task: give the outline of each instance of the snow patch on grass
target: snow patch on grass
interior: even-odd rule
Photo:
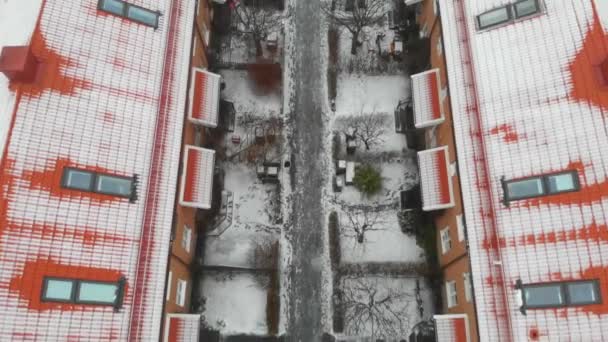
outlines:
[[[341,115],[359,113],[362,111],[369,112],[374,111],[376,112],[393,113],[400,100],[404,99],[409,97],[410,89],[410,80],[404,75],[385,75],[377,76],[346,74],[340,74],[338,77],[338,88],[336,100],[336,114]]]
[[[223,334],[267,334],[266,317],[267,290],[261,287],[256,277],[262,277],[262,275],[255,275],[244,273],[216,274],[212,272],[205,272],[200,284],[207,299],[204,313],[205,319],[211,327],[218,330]]]

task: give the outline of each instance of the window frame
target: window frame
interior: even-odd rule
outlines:
[[[525,313],[525,310],[530,309],[534,310],[539,309],[565,308],[570,307],[576,307],[590,305],[598,305],[604,303],[601,294],[601,288],[599,279],[582,279],[580,280],[549,282],[545,282],[522,284],[517,283],[516,288],[521,289],[522,303],[521,311]],[[563,304],[557,304],[535,305],[531,306],[526,303],[525,288],[554,287],[559,285],[560,293],[563,299]],[[568,285],[579,283],[593,283],[593,288],[597,296],[597,301],[578,303],[572,303],[568,290]]]
[[[52,277],[44,277],[43,280],[41,295],[41,302],[69,303],[73,303],[76,295],[76,291],[77,285],[74,279],[65,278],[57,277]],[[64,299],[48,298],[46,295],[47,290],[49,281],[53,281],[57,281],[70,282],[72,285],[70,299]]]
[[[192,236],[192,229],[189,225],[185,224],[184,223],[183,228],[181,242],[181,246],[185,251],[189,253],[191,252]],[[188,240],[186,245],[186,238],[185,240],[186,235],[188,236]],[[188,232],[188,233],[185,232],[189,231]]]
[[[509,202],[529,199],[555,195],[579,191],[581,190],[581,186],[579,172],[576,170],[566,170],[564,171],[554,172],[550,173],[527,177],[505,180],[504,177],[501,179],[503,191],[503,202],[508,205]],[[533,179],[539,179],[542,187],[542,193],[537,195],[531,195],[515,197],[510,196],[508,189],[508,184],[524,181],[531,180]],[[549,177],[568,174],[572,175],[574,188],[567,190],[550,192],[549,187]]]
[[[50,276],[44,276],[41,292],[41,302],[50,303],[61,303],[79,305],[91,305],[113,307],[117,311],[122,307],[124,296],[124,292],[126,281],[125,277],[122,277],[116,281],[103,281],[60,277]],[[116,286],[116,297],[114,302],[81,300],[79,299],[80,289],[82,283],[111,285]],[[46,291],[50,280],[63,281],[72,283],[72,287],[70,299],[66,300],[49,298],[46,295]]]
[[[133,186],[134,182],[134,178],[125,176],[115,175],[104,173],[96,173],[95,175],[93,191],[92,192],[113,196],[125,198],[131,198],[134,191]],[[109,191],[98,190],[98,184],[100,177],[106,177],[119,179],[126,180],[130,181],[130,185],[131,189],[128,195],[118,193],[114,193]]]
[[[446,227],[440,230],[441,247],[442,251],[442,255],[444,255],[451,251],[453,246],[452,245],[451,237],[450,232],[450,228],[451,227],[447,226]],[[446,245],[449,241],[449,247],[447,248],[446,249]],[[447,236],[447,243],[445,239],[444,241],[444,236]]]
[[[135,186],[136,182],[136,177],[131,177],[98,172],[93,171],[74,167],[64,167],[62,172],[61,183],[61,187],[65,189],[76,191],[89,192],[118,197],[130,199],[133,199],[136,192]],[[100,176],[129,180],[131,183],[131,190],[128,195],[113,193],[114,192],[103,191],[97,190],[98,180]],[[88,189],[77,188],[69,186],[68,181],[68,175],[70,171],[75,171],[80,172],[87,173],[91,174],[91,181]]]
[[[185,307],[186,301],[186,296],[188,284],[188,281],[177,277],[176,288],[175,304],[181,307]]]
[[[471,302],[473,297],[473,292],[471,274],[470,272],[464,272],[463,275],[464,291],[465,297],[465,301],[467,302]]]
[[[600,283],[598,279],[590,279],[586,280],[567,281],[563,286],[565,297],[569,306],[580,306],[593,305],[602,304],[601,289]],[[591,283],[595,292],[598,301],[580,302],[573,303],[568,289],[568,285],[578,284],[581,283]]]
[[[508,5],[505,5],[493,8],[477,15],[475,19],[478,30],[484,30],[492,28],[497,26],[502,25],[511,21],[515,19],[514,18],[511,4],[506,4]],[[481,23],[480,18],[481,16],[500,10],[500,9],[504,9],[506,10],[508,15],[506,20],[504,20],[488,25],[483,26]]]
[[[566,171],[556,172],[548,174],[543,175],[543,180],[545,191],[547,195],[553,195],[566,193],[579,191],[581,189],[580,178],[577,170],[568,170]],[[565,175],[568,174],[572,175],[573,183],[574,187],[572,189],[560,191],[551,192],[549,188],[549,178],[554,176]]]
[[[93,188],[96,181],[96,173],[92,171],[84,169],[81,169],[73,167],[64,167],[62,171],[61,184],[62,188],[79,191],[92,191]],[[69,186],[68,182],[69,172],[74,171],[83,173],[87,173],[91,175],[90,183],[88,189],[85,189],[74,187]]]
[[[518,0],[512,4],[513,19],[516,19],[514,20],[525,18],[538,14],[542,12],[542,9],[540,5],[540,1],[538,0],[532,0],[535,4],[537,9],[535,12],[524,15],[518,15],[517,8],[518,4],[530,1],[531,0]]]
[[[445,282],[446,294],[446,305],[448,309],[458,306],[458,297],[456,281],[454,280],[449,280]],[[452,289],[451,283],[453,286],[453,293],[450,292],[451,287]],[[452,302],[452,298],[454,299]]]
[[[125,19],[146,26],[154,28],[155,30],[158,29],[159,23],[159,19],[162,14],[159,10],[156,11],[137,5],[121,0],[112,0],[117,2],[124,3],[122,14],[117,14],[113,12],[108,11],[103,8],[103,6],[106,0],[98,0],[98,4],[97,9],[105,13]],[[129,16],[129,9],[131,7],[143,10],[144,11],[152,13],[156,15],[156,21],[154,25],[148,23],[140,20],[135,19]]]
[[[91,280],[76,280],[77,288],[76,293],[74,299],[74,304],[93,305],[97,305],[114,306],[119,299],[120,285],[118,282],[114,282]],[[92,284],[109,285],[116,286],[116,298],[113,302],[101,301],[89,300],[85,300],[79,299],[81,288],[83,283]]]

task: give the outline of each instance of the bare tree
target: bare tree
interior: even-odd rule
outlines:
[[[345,6],[338,6],[338,9],[331,5],[326,4],[322,8],[327,15],[331,22],[338,26],[347,29],[352,35],[351,54],[356,54],[359,44],[359,37],[364,27],[370,26],[377,23],[382,20],[386,12],[386,0],[332,0],[332,2],[339,1]]]
[[[380,218],[380,213],[376,211],[372,211],[371,209],[348,209],[343,211],[348,220],[340,220],[345,223],[340,227],[343,229],[343,233],[347,236],[354,237],[358,243],[363,243],[365,240],[365,232],[382,230],[384,229],[380,227],[383,222]]]
[[[283,16],[270,6],[268,1],[260,0],[250,0],[245,3],[241,3],[241,1],[233,0],[235,16],[238,20],[238,31],[251,37],[254,42],[256,50],[256,56],[263,56],[262,41],[266,39],[270,33],[279,31],[283,20]]]
[[[357,336],[370,336],[373,340],[380,339],[393,340],[405,337],[410,327],[410,306],[414,299],[414,295],[395,289],[388,285],[381,282],[382,278],[374,277],[372,278],[344,278],[342,282],[341,303],[344,315],[345,331],[348,335]]]
[[[345,135],[347,140],[355,139],[359,139],[364,143],[366,150],[370,150],[372,146],[382,143],[384,141],[383,137],[386,132],[389,116],[385,113],[380,113],[373,111],[369,113],[365,113],[362,108],[360,115],[351,116],[344,120],[342,127],[342,131]]]

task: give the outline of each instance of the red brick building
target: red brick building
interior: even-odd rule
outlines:
[[[458,161],[454,191],[460,184],[461,202],[437,215],[435,221],[439,231],[438,246],[443,254],[441,262],[446,283],[444,313],[461,314],[435,317],[439,341],[535,341],[564,340],[599,341],[608,339],[608,312],[605,304],[608,298],[606,234],[608,195],[606,158],[608,95],[606,66],[608,62],[608,6],[601,0],[524,0],[520,1],[478,0],[425,1],[420,19],[431,33],[431,64],[441,70],[450,111],[443,111],[446,119],[435,131],[427,133],[432,144],[449,145],[452,133],[455,139],[453,159]],[[475,309],[461,304],[468,288],[459,282],[460,272],[470,272]],[[467,239],[468,253],[464,242],[453,243],[461,225]],[[443,199],[440,186],[431,195]],[[432,36],[438,26],[441,42]],[[441,69],[439,55],[445,60],[445,69]],[[453,131],[443,128],[451,120]],[[444,170],[433,163],[433,170]],[[468,321],[468,329],[461,328]]]
[[[0,106],[0,115],[10,121],[3,129],[0,142],[2,147],[0,188],[0,340],[113,340],[154,341],[160,338],[170,237],[174,215],[183,128],[188,99],[190,65],[193,36],[206,35],[204,26],[193,30],[196,2],[192,0],[132,0],[125,2],[117,0],[39,0],[30,2],[4,1],[0,10],[14,27],[3,27],[0,88],[3,102]],[[204,66],[205,56],[198,51],[195,55],[196,65]],[[172,247],[173,255],[188,258]]]

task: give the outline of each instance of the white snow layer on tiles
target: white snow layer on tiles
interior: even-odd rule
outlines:
[[[349,219],[345,214],[340,214],[341,233],[340,240],[341,253],[343,262],[350,263],[381,262],[400,262],[404,263],[415,262],[424,262],[424,252],[416,243],[414,236],[404,234],[401,230],[398,221],[396,211],[392,210],[378,213],[377,224],[372,228],[377,230],[372,230],[365,232],[365,238],[363,243],[359,243],[348,225]]]
[[[599,17],[602,24],[605,32],[608,32],[608,1],[606,0],[595,0],[595,2]]]
[[[219,330],[223,334],[267,334],[266,315],[267,292],[259,284],[254,275],[246,273],[222,274],[208,272],[203,275],[201,282],[202,290],[207,299],[204,314],[207,323],[212,327]]]
[[[349,114],[374,111],[378,112],[393,113],[400,100],[408,98],[410,90],[410,83],[408,78],[404,75],[389,75],[373,76],[349,74],[340,74],[338,77],[338,86],[336,101],[336,114]]]
[[[29,41],[39,16],[42,0],[5,0],[0,2],[0,52],[4,46],[26,45]],[[4,154],[4,149],[15,103],[15,94],[8,89],[9,81],[3,74],[0,77],[0,156]]]
[[[281,95],[279,90],[267,94],[263,93],[256,89],[256,86],[249,76],[247,70],[221,70],[222,81],[227,85],[221,93],[221,98],[230,101],[234,102],[237,115],[246,112],[251,112],[260,116],[278,116],[281,111]]]

